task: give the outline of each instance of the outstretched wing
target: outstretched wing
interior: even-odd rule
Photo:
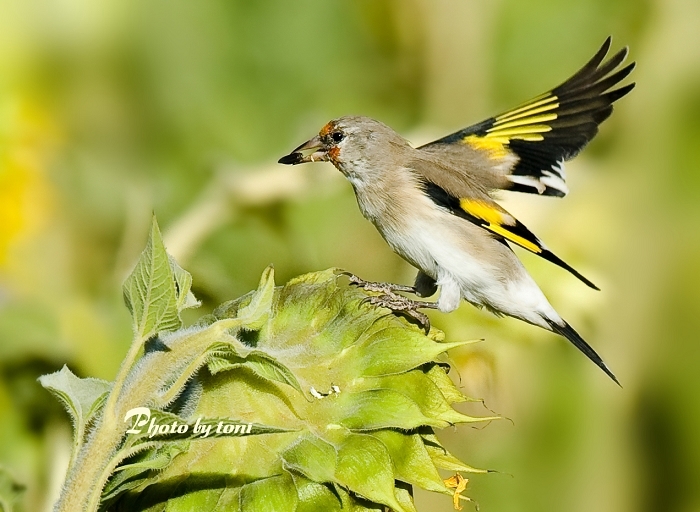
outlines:
[[[557,87],[509,111],[459,131],[422,147],[431,151],[439,150],[441,145],[465,145],[475,152],[483,154],[497,172],[503,174],[502,189],[562,197],[568,192],[563,169],[564,162],[576,156],[596,134],[599,126],[612,112],[614,102],[629,93],[634,87],[632,83],[611,91],[611,89],[629,75],[634,68],[634,62],[615,72],[629,53],[625,47],[604,63],[612,39],[608,37],[598,52],[588,63],[569,79]]]
[[[597,286],[549,250],[532,232],[513,216],[496,203],[488,199],[458,198],[451,195],[442,188],[429,181],[423,181],[423,190],[430,199],[438,205],[447,209],[452,213],[485,229],[499,238],[517,245],[567,270],[588,286],[599,291]]]

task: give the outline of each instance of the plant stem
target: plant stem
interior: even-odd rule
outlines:
[[[130,456],[130,452],[117,452],[128,427],[121,419],[129,408],[139,405],[171,401],[183,387],[194,372],[206,362],[206,351],[214,342],[226,340],[224,336],[227,330],[241,327],[241,319],[221,319],[204,330],[193,332],[172,343],[170,351],[151,353],[141,359],[141,363],[135,364],[144,342],[140,337],[134,340],[121,366],[100,418],[69,470],[61,496],[54,508],[54,512],[95,512],[99,507],[102,490],[111,473],[125,457]],[[163,387],[166,382],[172,383],[163,396]],[[132,386],[127,383],[130,375],[133,380]],[[173,376],[169,372],[174,370],[179,373]],[[184,366],[181,361],[188,361]]]
[[[60,498],[54,508],[54,512],[93,512],[97,510],[102,488],[105,482],[101,481],[101,477],[107,467],[113,463],[113,455],[122,439],[124,428],[103,416],[103,423],[94,431],[81,450],[80,455],[70,469]]]
[[[109,478],[120,463],[127,458],[142,451],[157,447],[160,444],[157,442],[147,442],[131,447],[128,449],[119,451],[111,460],[109,464],[104,468],[97,481],[97,486],[99,486],[100,492],[94,492],[92,493],[86,510],[90,512],[98,510],[100,502],[102,491]]]
[[[110,414],[112,422],[117,419],[114,415],[116,402],[121,395],[125,381],[139,354],[145,342],[142,338],[138,337],[133,341],[127,354],[121,365],[108,399],[103,409],[104,413],[103,417],[105,418]]]
[[[118,459],[112,456],[122,440],[125,428],[118,422],[116,406],[118,400],[123,394],[125,382],[145,342],[141,337],[134,339],[126,356],[121,365],[113,386],[103,410],[102,417],[83,447],[78,454],[73,454],[66,481],[61,497],[54,507],[54,512],[69,512],[82,511],[93,512],[97,510],[102,489],[111,472],[107,472],[105,477],[106,468],[115,467],[124,458]]]

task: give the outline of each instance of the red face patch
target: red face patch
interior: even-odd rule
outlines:
[[[333,122],[329,122],[320,130],[319,134],[322,138],[328,135],[334,129],[334,125]]]
[[[327,151],[327,155],[331,161],[336,161],[340,155],[340,148],[336,146],[334,146]]]

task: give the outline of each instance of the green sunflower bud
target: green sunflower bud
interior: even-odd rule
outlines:
[[[127,302],[134,315],[136,342],[143,347],[143,355],[125,363],[114,385],[75,377],[66,369],[42,382],[72,410],[76,427],[76,451],[57,510],[176,511],[309,511],[374,510],[413,511],[412,486],[456,497],[464,488],[464,478],[443,480],[437,470],[477,472],[448,453],[434,436],[434,428],[494,419],[470,417],[455,410],[451,404],[467,400],[451,381],[438,357],[465,342],[444,343],[442,333],[433,329],[428,335],[405,319],[367,303],[365,291],[346,285],[336,269],[303,275],[276,289],[271,267],[264,272],[258,290],[223,305],[192,327],[182,329],[178,310],[197,303],[189,289],[192,278],[166,255],[155,226],[150,243],[128,284]],[[164,291],[151,300],[144,291]]]

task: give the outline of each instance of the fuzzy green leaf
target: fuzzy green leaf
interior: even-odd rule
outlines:
[[[336,481],[356,493],[374,502],[383,504],[398,512],[404,512],[403,508],[396,499],[394,492],[394,482],[395,476],[390,455],[383,443],[371,436],[363,434],[349,434],[338,448],[336,475]]]
[[[157,450],[150,453],[147,457],[141,458],[137,461],[122,465],[115,469],[115,473],[128,473],[139,472],[145,470],[161,470],[168,466],[174,457],[185,450],[189,447],[189,443],[170,443],[163,446],[163,450]]]
[[[320,511],[327,512],[344,512],[341,508],[342,504],[338,497],[332,490],[332,486],[317,483],[293,472],[291,475],[297,491],[298,501],[296,512],[316,512]]]
[[[436,467],[446,470],[455,472],[487,473],[487,470],[479,469],[465,464],[445,449],[440,443],[433,432],[428,434],[421,434],[424,444],[426,450]]]
[[[149,498],[159,504],[156,508],[145,509],[149,512],[238,512],[242,510],[239,505],[239,494],[240,488],[234,487],[229,487],[229,480],[222,474],[191,474],[176,480],[160,488],[153,489]],[[173,493],[173,488],[177,489],[178,499],[168,500],[169,494]],[[125,508],[129,511],[142,509]],[[155,498],[152,493],[156,493]]]
[[[417,405],[424,416],[447,423],[442,425],[486,421],[497,419],[497,417],[473,417],[462,414],[453,409],[443,395],[442,391],[426,373],[419,368],[399,375],[390,375],[378,378],[368,379],[363,382],[363,387],[371,389],[393,390],[406,396]]]
[[[283,512],[295,512],[298,500],[296,490],[291,475],[286,474],[256,481],[245,486],[241,489],[240,496],[240,508],[242,512],[268,511]]]
[[[240,357],[233,355],[226,357],[218,357],[212,358],[208,364],[209,371],[214,374],[239,368],[246,367],[250,369],[262,378],[290,385],[297,391],[302,392],[300,385],[293,373],[288,368],[266,353],[261,351],[252,351],[245,357]]]
[[[82,379],[76,376],[64,365],[62,369],[54,373],[42,376],[38,379],[42,386],[59,399],[69,414],[74,428],[75,441],[79,446],[82,442],[85,429],[103,404],[111,388],[111,383],[100,379],[92,378]]]
[[[408,489],[397,486],[395,493],[397,500],[403,508],[405,512],[418,512],[414,504],[412,494]]]
[[[282,458],[287,468],[300,473],[313,481],[320,483],[333,482],[336,468],[336,449],[330,444],[321,439],[311,435],[307,435],[296,442],[282,453]]]
[[[136,455],[129,463],[118,466],[102,492],[102,503],[108,503],[120,495],[137,487],[143,483],[153,471],[161,471],[171,464],[173,459],[188,449],[190,443],[184,442],[169,443],[155,449],[147,450]]]
[[[417,434],[406,433],[388,429],[374,432],[370,434],[384,444],[391,456],[396,472],[396,478],[404,482],[417,485],[424,489],[436,492],[445,492],[446,488],[429,455],[423,444],[422,438]]]
[[[350,430],[374,430],[382,428],[396,428],[409,430],[425,425],[440,427],[448,427],[450,422],[426,416],[412,399],[400,392],[389,389],[379,389],[345,395],[342,409],[339,402],[336,411],[343,417],[337,422]]]
[[[238,311],[237,319],[240,319],[242,326],[249,330],[259,330],[268,319],[271,311],[275,285],[274,284],[274,270],[272,266],[268,266],[264,271],[261,277],[258,288],[254,293],[249,303]]]
[[[191,274],[182,268],[173,257],[169,255],[169,261],[170,265],[176,285],[177,305],[178,313],[185,309],[199,307],[201,304],[194,295],[191,290],[192,282],[192,278]]]
[[[425,373],[428,378],[436,385],[449,404],[464,402],[470,400],[460,392],[450,378],[447,372],[438,364],[433,364]]]
[[[146,246],[135,268],[123,285],[123,291],[126,304],[132,315],[133,327],[136,334],[140,339],[145,340],[162,331],[173,331],[181,327],[178,306],[178,300],[173,272],[155,217],[154,216],[150,235]]]
[[[463,342],[437,343],[419,332],[397,326],[393,326],[373,333],[354,347],[362,357],[365,364],[363,374],[369,376],[391,375],[408,371],[434,359],[442,353],[469,343],[469,341]]]

